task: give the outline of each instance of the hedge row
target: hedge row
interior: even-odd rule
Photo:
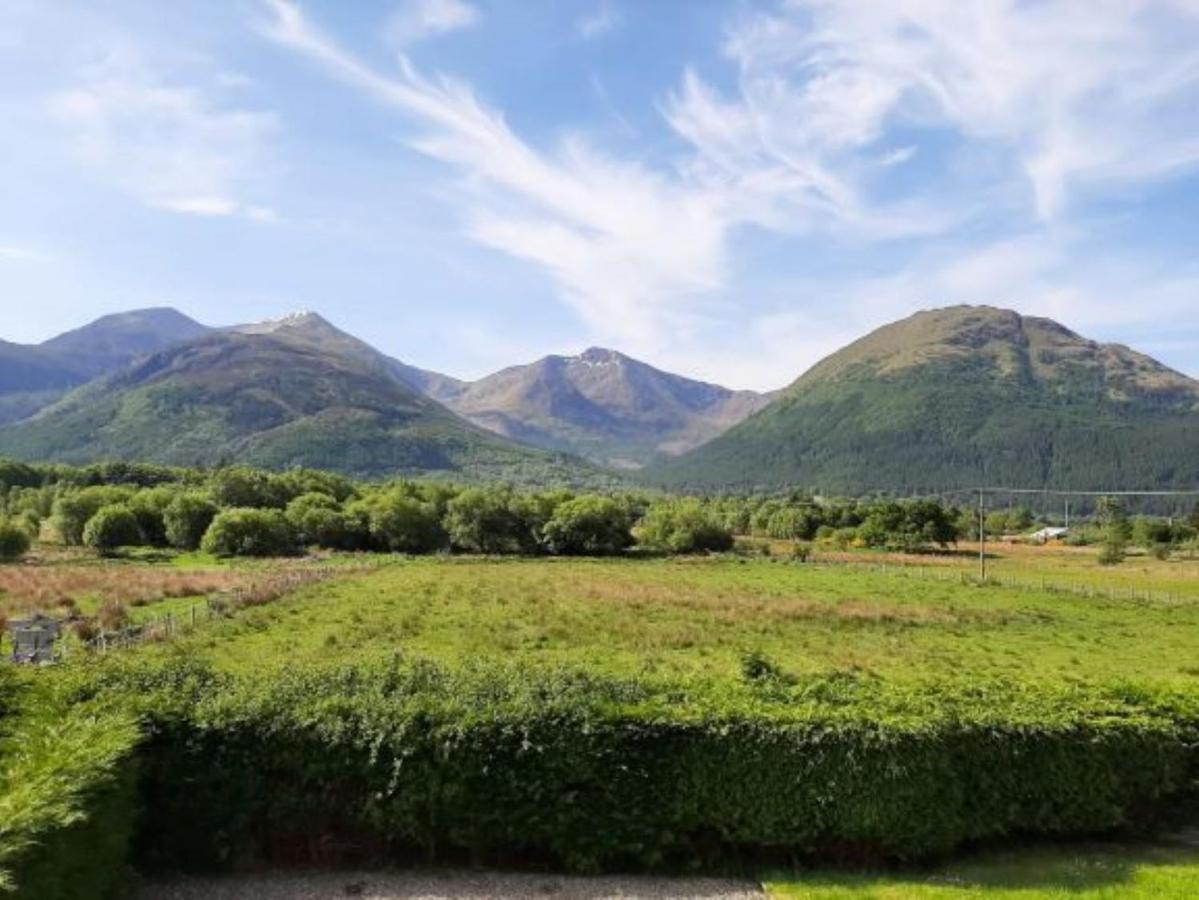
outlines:
[[[477,860],[541,859],[579,870],[707,865],[741,853],[836,854],[862,859],[912,858],[947,852],[965,842],[1011,835],[1080,835],[1110,831],[1176,804],[1194,790],[1199,776],[1199,704],[1193,696],[1146,689],[929,684],[911,688],[843,678],[816,678],[787,683],[770,677],[738,685],[608,680],[568,673],[486,669],[453,673],[425,664],[397,664],[380,669],[290,672],[240,681],[181,664],[153,671],[135,666],[106,672],[104,689],[136,697],[149,727],[142,753],[143,820],[135,857],[142,868],[210,870],[258,860],[339,862],[421,853],[428,857],[462,854]]]
[[[126,896],[130,872],[129,859],[138,806],[134,748],[140,735],[131,714],[89,704],[66,705],[43,685],[26,687],[9,707],[0,741],[0,893],[30,900],[91,900]],[[14,699],[13,683],[10,676],[7,697]]]

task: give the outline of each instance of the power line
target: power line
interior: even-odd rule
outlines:
[[[1090,496],[1094,497],[1115,496],[1155,496],[1159,497],[1180,496],[1199,496],[1199,489],[1185,490],[1077,490],[1034,488],[1020,488],[1001,486],[976,486],[974,487],[952,488],[931,492],[924,496],[931,497],[966,494],[977,495],[980,491],[984,493],[1053,496]]]

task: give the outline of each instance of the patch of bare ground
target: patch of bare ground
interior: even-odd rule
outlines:
[[[526,898],[579,898],[583,900],[615,900],[619,898],[644,898],[648,900],[748,900],[765,896],[760,886],[753,882],[694,878],[685,879],[617,876],[587,877],[466,871],[418,871],[385,873],[351,872],[271,873],[215,878],[189,878],[145,885],[139,900],[339,900],[350,896],[370,900],[522,900]]]

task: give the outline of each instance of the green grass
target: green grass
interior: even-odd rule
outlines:
[[[729,558],[631,561],[507,560],[462,558],[398,560],[373,572],[312,586],[283,601],[255,609],[201,631],[192,641],[221,666],[234,670],[259,667],[271,660],[293,663],[384,658],[398,651],[454,664],[491,658],[537,666],[568,666],[614,675],[654,673],[738,677],[743,653],[761,651],[792,675],[851,671],[898,679],[937,676],[1024,677],[1049,680],[1178,679],[1192,686],[1199,677],[1199,601],[1166,604],[937,581],[904,571],[881,572]]]
[[[924,871],[901,874],[816,873],[767,879],[765,886],[770,897],[800,900],[1040,900],[1044,898],[1069,898],[1073,900],[1182,900],[1194,897],[1199,889],[1199,849],[1165,846],[1102,846],[1011,851],[978,856]]]

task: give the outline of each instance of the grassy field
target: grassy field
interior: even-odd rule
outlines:
[[[1199,598],[1199,559],[1184,553],[1167,560],[1157,560],[1143,551],[1133,551],[1122,565],[1102,566],[1097,564],[1097,547],[1070,547],[1058,544],[1045,546],[997,541],[987,543],[987,576],[1001,580],[1074,589],[1091,589],[1097,592],[1135,593]],[[951,552],[931,554],[891,554],[866,551],[833,552],[817,551],[814,560],[867,566],[886,564],[957,573],[973,578],[979,575],[978,543],[963,542]],[[784,555],[789,549],[787,542],[778,542],[775,551]]]
[[[1113,570],[1097,566],[1094,551],[1000,545],[990,567],[1006,582],[979,584],[969,576],[973,561],[966,554],[923,556],[872,553],[820,554],[804,564],[776,554],[611,559],[361,556],[349,554],[306,560],[227,563],[203,556],[160,554],[114,562],[50,551],[23,565],[0,567],[0,611],[11,615],[33,607],[91,612],[107,601],[127,604],[134,619],[170,611],[185,625],[172,638],[109,654],[138,664],[144,674],[188,659],[235,677],[247,693],[236,695],[270,739],[292,727],[339,735],[360,701],[365,722],[373,721],[372,687],[360,684],[357,702],[315,674],[342,663],[381,673],[398,657],[409,670],[429,659],[445,672],[464,671],[466,696],[472,696],[471,673],[507,678],[512,671],[572,672],[644,681],[651,705],[661,685],[706,685],[701,701],[718,711],[726,700],[781,718],[811,683],[824,692],[802,701],[821,723],[849,720],[852,704],[872,704],[902,733],[916,718],[933,730],[957,728],[955,714],[942,717],[937,683],[955,683],[957,709],[981,722],[1001,695],[1007,705],[995,722],[1025,721],[1051,741],[1070,733],[1051,724],[1075,700],[1061,693],[1054,711],[984,687],[987,683],[1079,688],[1080,722],[1100,730],[1154,704],[1140,685],[1193,697],[1199,687],[1199,564],[1136,558]],[[771,896],[831,900],[1190,897],[1199,883],[1199,853],[1190,847],[1161,845],[1068,845],[974,856],[928,868],[868,874],[819,870],[777,875],[766,882]],[[188,628],[188,611],[208,598],[240,593],[258,598]],[[215,698],[193,724],[237,747],[236,727],[221,717],[224,700]],[[330,691],[329,700],[292,713],[297,672]],[[748,681],[747,661],[763,662],[783,678],[778,692]],[[405,750],[400,724],[388,724],[378,741]],[[267,689],[260,705],[254,690],[277,682],[284,687],[276,708]],[[322,580],[304,584],[285,580],[308,569],[320,569]],[[922,796],[935,796],[945,771],[936,766]],[[356,758],[339,750],[318,758],[322,767]],[[387,698],[378,715],[408,723]],[[645,720],[659,725],[671,716],[663,705]],[[923,750],[909,760],[913,774],[922,771]],[[273,765],[292,758],[285,740]],[[166,765],[166,771],[191,771],[185,761]],[[862,708],[861,721],[874,728],[873,711]],[[873,694],[875,686],[898,686],[899,692]],[[1070,775],[1088,785],[1085,765]],[[1088,584],[1093,592],[1055,589]],[[1010,824],[984,833],[1012,834]]]
[[[985,854],[926,870],[900,874],[817,873],[800,876],[780,876],[764,884],[770,897],[788,900],[1052,900],[1190,900],[1199,888],[1199,849],[1174,846],[1102,846],[1046,848]]]
[[[1089,681],[1118,678],[1199,679],[1199,600],[1172,602],[1087,597],[992,585],[982,586],[922,577],[917,570],[891,568],[887,571],[737,558],[623,561],[432,559],[396,560],[377,569],[302,590],[285,602],[266,605],[202,630],[190,642],[226,668],[387,656],[396,652],[458,664],[492,657],[538,666],[565,665],[608,674],[675,673],[737,677],[745,653],[762,653],[790,674],[853,672],[892,678],[919,678],[938,675],[1021,676]]]

